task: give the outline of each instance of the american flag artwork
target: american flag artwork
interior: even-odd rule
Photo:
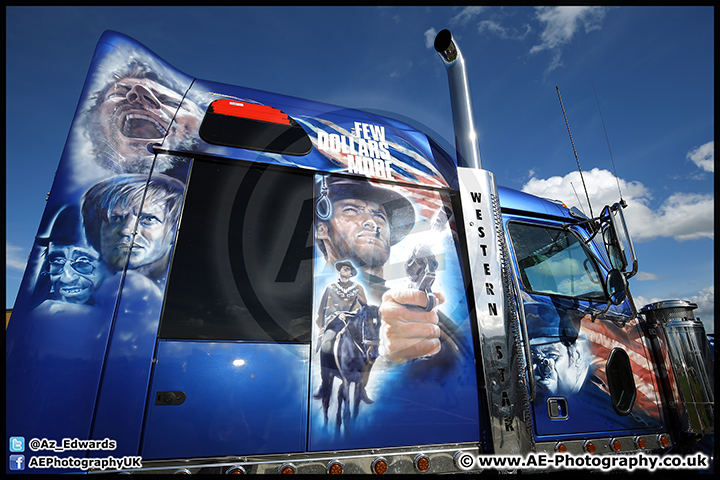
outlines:
[[[595,376],[603,383],[599,385],[608,395],[606,364],[611,351],[616,348],[621,348],[627,353],[630,360],[637,392],[633,413],[643,416],[648,416],[656,420],[660,420],[661,414],[660,407],[661,401],[659,393],[659,379],[650,361],[651,349],[649,342],[636,318],[622,326],[606,320],[598,320],[592,321],[588,315],[582,321],[582,331],[585,337],[590,343],[590,349],[592,357],[592,365],[595,369]]]
[[[612,322],[613,313],[600,315],[596,305],[591,308],[587,301],[520,292],[527,324],[537,394],[533,402],[535,430],[540,437],[547,435],[586,434],[593,432],[613,432],[617,434],[624,432],[658,428],[663,424],[660,393],[660,380],[652,362],[652,348],[638,317],[623,323]],[[567,409],[563,418],[550,415],[547,404],[561,398]],[[612,357],[628,357],[622,368],[608,368]],[[615,386],[615,397],[611,393],[611,384]]]
[[[418,142],[411,142],[405,139],[400,135],[391,135],[388,128],[386,139],[389,153],[392,158],[391,165],[390,179],[397,182],[404,182],[427,187],[449,187],[448,183],[445,179],[433,160],[428,158],[431,154],[427,152],[422,152],[417,148]],[[328,132],[346,138],[355,138],[355,133],[344,126],[327,119],[314,117],[295,118],[304,127],[312,132],[310,136],[315,148],[335,166],[327,171],[344,172],[351,170],[350,155],[336,149],[326,149],[318,142],[319,130]],[[375,177],[387,179],[387,177],[377,176]]]

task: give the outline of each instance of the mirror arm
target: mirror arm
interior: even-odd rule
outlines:
[[[594,323],[597,318],[605,314],[609,309],[611,305],[611,303],[609,299],[608,301],[605,306],[605,307],[602,311],[598,313],[592,312],[591,315],[591,321]]]
[[[577,239],[586,245],[590,245],[593,239],[599,232],[599,230],[591,229],[593,232],[591,236],[586,240],[579,234],[570,227],[581,225],[590,221],[584,221],[576,224],[562,224],[562,228],[567,231],[571,232]]]
[[[573,233],[577,238],[587,245],[589,245],[597,234],[601,232],[601,217],[597,217],[595,218],[589,219],[570,224],[571,223],[563,223],[562,228]],[[587,240],[583,239],[580,235],[573,231],[574,230],[570,227],[583,225],[588,223],[588,229],[591,234]]]
[[[628,284],[628,288],[626,293],[626,297],[630,305],[632,313],[632,316],[626,321],[631,321],[637,317],[638,315],[638,311],[635,304],[633,299]]]

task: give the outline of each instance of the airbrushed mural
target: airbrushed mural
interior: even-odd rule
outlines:
[[[623,431],[662,427],[658,380],[648,360],[648,345],[636,318],[629,322],[614,323],[611,316],[593,319],[587,303],[571,299],[522,293],[530,342],[533,370],[538,392],[533,403],[535,414],[535,429],[538,436],[580,433],[591,431]],[[628,365],[632,372],[633,393],[636,397],[620,399],[618,411],[613,407],[608,376],[608,361],[614,354],[621,355],[627,354]],[[550,405],[558,408],[552,413]],[[614,372],[615,379],[620,375]]]
[[[124,368],[139,366],[141,373],[148,370],[161,310],[162,299],[189,168],[189,160],[171,155],[155,155],[152,147],[163,145],[170,149],[193,146],[202,112],[195,98],[184,98],[193,79],[178,73],[139,44],[110,34],[98,45],[31,254],[9,329],[22,328],[24,334],[8,336],[7,363],[28,365],[25,369],[8,369],[7,383],[18,386],[8,401],[8,410],[35,425],[23,424],[24,435],[90,438],[91,416],[103,374],[107,381]],[[63,391],[69,394],[55,396],[58,408],[72,420],[60,427],[33,412],[23,412],[52,391]],[[100,409],[94,427],[99,434],[113,414]],[[116,361],[122,354],[143,352],[122,368]],[[101,396],[115,394],[109,388]],[[15,419],[8,416],[9,430]],[[130,396],[132,387],[123,393]]]
[[[202,112],[191,100],[180,103],[192,80],[182,76],[140,48],[127,42],[108,48],[106,56],[95,60],[56,178],[38,240],[34,257],[37,273],[33,296],[42,312],[53,315],[79,310],[80,306],[99,307],[109,298],[114,302],[113,288],[103,294],[115,277],[127,267],[133,282],[144,283],[156,295],[162,290],[181,206],[189,164],[186,159],[169,155],[154,155],[152,148],[164,143],[169,149],[181,143],[188,146],[194,143]],[[144,194],[149,181],[150,190]]]
[[[316,252],[313,351],[311,393],[311,448],[367,447],[378,443],[377,429],[383,429],[386,445],[418,442],[471,441],[479,430],[478,398],[470,321],[458,255],[456,225],[447,194],[436,191],[319,174],[316,181],[315,236]]]
[[[146,283],[153,296],[162,291],[190,165],[189,158],[167,154],[155,154],[152,147],[161,147],[165,151],[198,152],[225,155],[230,149],[202,142],[197,133],[208,105],[219,96],[201,87],[190,88],[194,81],[165,63],[144,47],[123,36],[105,35],[106,42],[99,45],[57,174],[30,262],[35,274],[23,282],[22,292],[32,291],[33,305],[52,315],[103,305],[104,299],[114,298],[120,272],[126,271],[124,282]],[[425,140],[425,151],[420,151],[405,138],[410,132],[386,132],[384,127],[354,121],[355,130],[350,131],[328,119],[338,114],[330,111],[316,117],[298,116],[317,148],[302,159],[264,152],[253,152],[248,160],[358,174],[373,178],[391,179],[436,186],[446,186],[442,175],[427,158],[431,156]],[[150,188],[147,195],[142,194],[148,181]]]

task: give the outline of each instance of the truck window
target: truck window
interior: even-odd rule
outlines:
[[[235,161],[211,161],[194,159],[168,280],[167,294],[159,334],[161,338],[184,339],[209,339],[287,342],[309,342],[311,334],[312,271],[313,173]]]
[[[562,229],[540,225],[515,222],[508,222],[508,229],[518,266],[520,277],[525,288],[529,292],[605,301],[605,295],[597,265],[581,243],[572,233]]]

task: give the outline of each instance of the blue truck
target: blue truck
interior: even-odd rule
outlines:
[[[404,122],[378,114],[193,78],[172,67],[143,45],[117,32],[106,32],[98,43],[6,333],[6,431],[9,473],[452,473],[481,469],[480,456],[526,456],[530,454],[617,455],[641,452],[689,452],[714,436],[713,362],[704,330],[689,301],[673,300],[636,307],[626,281],[637,272],[637,262],[620,203],[607,206],[593,219],[557,201],[498,186],[492,173],[481,168],[463,56],[448,30],[441,31],[434,44],[448,72],[457,150],[454,158],[426,134]]]

